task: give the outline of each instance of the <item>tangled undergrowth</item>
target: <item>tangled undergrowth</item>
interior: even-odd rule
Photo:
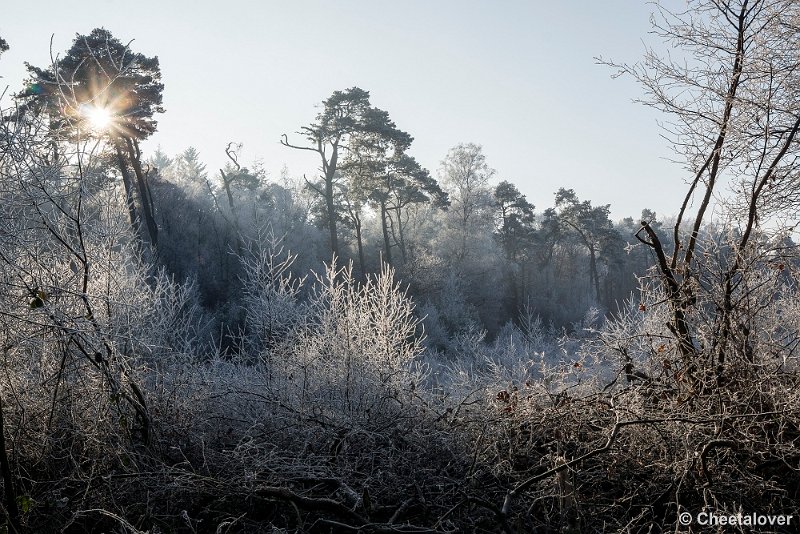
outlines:
[[[492,343],[476,340],[471,359],[447,362],[426,350],[416,332],[419,319],[389,271],[360,284],[346,268],[328,267],[303,297],[295,284],[280,280],[282,261],[265,261],[263,254],[291,259],[278,248],[252,252],[246,272],[264,282],[249,303],[261,343],[242,339],[243,352],[225,356],[172,332],[199,331],[191,290],[162,278],[125,286],[110,301],[126,304],[117,315],[95,314],[97,328],[83,317],[82,329],[65,325],[69,307],[86,304],[65,294],[26,311],[28,334],[4,351],[2,382],[5,435],[18,512],[16,529],[29,532],[637,532],[688,531],[677,522],[680,512],[791,514],[797,512],[800,421],[795,354],[798,316],[790,278],[775,273],[751,343],[758,359],[731,358],[724,377],[699,362],[690,383],[662,325],[668,311],[654,288],[645,303],[575,338],[548,335],[534,319],[509,327]],[[109,361],[87,357],[106,342],[112,347]]]

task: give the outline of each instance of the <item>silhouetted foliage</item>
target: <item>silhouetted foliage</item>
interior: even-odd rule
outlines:
[[[155,132],[157,123],[153,116],[164,111],[162,105],[162,85],[158,59],[133,52],[105,29],[97,28],[88,35],[77,35],[72,46],[54,65],[46,69],[27,65],[31,77],[25,89],[17,95],[23,115],[31,113],[48,117],[51,136],[57,139],[61,136],[78,140],[82,137],[108,138],[116,151],[118,163],[126,190],[128,209],[132,226],[139,228],[141,214],[151,245],[157,246],[158,231],[152,197],[142,164],[139,142]],[[107,123],[99,129],[93,122],[99,114]],[[135,177],[136,193],[130,172],[132,168]],[[57,161],[59,154],[56,149],[52,161]]]

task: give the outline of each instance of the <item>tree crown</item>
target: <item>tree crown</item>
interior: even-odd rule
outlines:
[[[47,70],[27,65],[31,77],[25,90],[18,95],[25,103],[26,108],[38,113],[46,112],[62,126],[91,128],[91,111],[106,113],[109,118],[109,127],[103,133],[141,140],[156,132],[157,123],[153,114],[163,112],[162,101],[163,84],[157,57],[149,57],[134,52],[104,28],[96,28],[87,35],[77,35],[70,49]]]

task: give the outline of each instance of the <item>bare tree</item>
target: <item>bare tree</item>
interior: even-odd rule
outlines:
[[[450,197],[450,214],[459,245],[456,255],[461,261],[468,255],[470,238],[479,226],[489,228],[491,223],[493,200],[489,182],[496,171],[487,165],[481,146],[473,143],[465,143],[453,147],[442,162],[440,170],[440,180],[447,190]]]
[[[800,129],[800,34],[798,30],[799,4],[785,0],[690,1],[687,11],[676,14],[660,6],[654,24],[656,35],[685,55],[674,59],[649,50],[641,64],[613,65],[640,82],[648,92],[644,102],[666,113],[672,119],[665,124],[666,134],[692,174],[674,228],[674,249],[666,250],[648,221],[643,221],[638,238],[655,252],[659,274],[671,311],[669,328],[675,338],[687,378],[695,375],[701,365],[712,364],[720,378],[730,353],[752,359],[749,320],[743,309],[748,289],[745,279],[756,258],[764,254],[762,237],[778,228],[770,218],[797,206],[796,186],[798,145],[797,134]],[[716,284],[706,258],[712,257],[701,233],[717,198],[727,219],[721,222],[733,232],[729,241],[730,252],[717,265],[719,296],[711,297],[707,289]],[[692,316],[702,303],[715,306],[713,347],[700,346]]]

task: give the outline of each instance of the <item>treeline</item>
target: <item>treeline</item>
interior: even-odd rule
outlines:
[[[609,205],[595,206],[569,189],[557,190],[553,206],[537,211],[513,183],[498,179],[478,144],[460,144],[451,149],[443,160],[436,179],[404,155],[407,164],[416,174],[384,169],[380,185],[371,181],[371,191],[364,182],[366,162],[353,149],[346,156],[359,164],[341,164],[332,176],[334,218],[329,217],[324,180],[305,182],[292,177],[285,167],[280,177],[269,177],[260,165],[241,166],[235,146],[226,148],[232,162],[219,171],[209,171],[194,148],[170,157],[159,150],[147,160],[160,234],[158,260],[181,281],[196,278],[205,306],[222,311],[226,322],[234,327],[237,307],[242,304],[241,267],[236,256],[249,246],[256,245],[268,234],[279,238],[281,244],[299,256],[293,270],[300,276],[330,260],[335,251],[340,264],[353,261],[355,275],[361,279],[380,270],[383,262],[394,267],[421,309],[429,342],[444,349],[454,334],[485,331],[492,338],[507,321],[518,322],[521,313],[538,315],[559,329],[580,321],[590,308],[611,313],[633,296],[650,261],[647,251],[634,245],[640,219],[628,218],[613,224]],[[655,214],[645,209],[640,217],[659,228]]]
[[[320,175],[300,181],[285,168],[279,177],[267,176],[261,164],[243,165],[239,158],[240,146],[232,143],[222,148],[230,161],[224,169],[206,169],[193,147],[178,155],[143,154],[138,144],[157,130],[156,115],[163,111],[159,61],[130,51],[107,30],[98,29],[79,37],[53,68],[28,67],[31,78],[15,98],[18,118],[47,118],[51,161],[71,157],[57,143],[100,140],[93,176],[85,181],[93,187],[122,183],[130,224],[137,229],[146,256],[181,281],[196,279],[204,306],[215,311],[226,346],[245,321],[239,257],[247,247],[257,246],[265,234],[277,235],[285,247],[299,255],[295,266],[298,276],[336,258],[340,265],[352,261],[356,275],[363,280],[386,264],[394,268],[420,306],[431,345],[446,349],[451,336],[467,332],[486,332],[491,339],[507,322],[519,323],[520,313],[537,315],[556,328],[569,327],[594,307],[604,313],[613,312],[635,292],[649,260],[634,236],[642,219],[658,232],[655,214],[645,209],[640,218],[611,222],[609,205],[594,205],[569,188],[556,191],[553,205],[536,209],[511,181],[496,175],[479,145],[470,143],[453,146],[433,172],[423,168],[409,152],[415,138],[395,124],[387,112],[371,105],[369,92],[356,87],[335,92],[323,101],[315,121],[280,139],[287,150],[306,151],[319,162]],[[525,180],[536,181],[535,168]]]

